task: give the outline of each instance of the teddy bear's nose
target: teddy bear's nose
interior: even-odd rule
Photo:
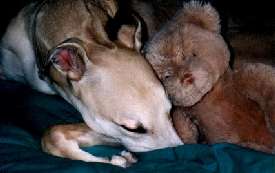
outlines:
[[[193,73],[191,73],[187,72],[189,73],[184,73],[180,80],[181,84],[185,85],[189,85],[193,83],[194,82],[194,78],[192,74]]]

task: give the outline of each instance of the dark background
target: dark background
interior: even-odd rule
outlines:
[[[228,22],[225,20],[229,17],[233,18],[236,23],[243,28],[249,30],[261,31],[264,30],[270,30],[275,31],[275,8],[272,4],[272,0],[263,0],[259,1],[259,0],[254,1],[244,0],[209,0],[218,10],[222,16],[224,22]],[[2,0],[0,8],[0,19],[1,23],[0,28],[0,37],[5,30],[5,29],[11,18],[15,16],[20,9],[25,5],[36,0]],[[181,4],[181,0],[142,0],[145,1],[150,1],[156,4]],[[208,0],[203,0],[206,1]]]
[[[34,0],[3,0],[2,2],[1,0],[0,11],[0,19],[1,23],[0,28],[0,35],[1,37],[11,19],[16,16],[16,15],[20,10],[22,8],[27,4],[33,1]]]

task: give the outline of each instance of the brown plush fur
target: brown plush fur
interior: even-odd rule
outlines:
[[[231,37],[231,41],[236,60],[232,71],[228,65],[229,56],[228,49],[224,41],[219,32],[219,17],[215,10],[208,4],[203,5],[192,2],[188,4],[185,4],[183,9],[159,32],[153,38],[148,44],[146,50],[146,57],[153,67],[166,88],[171,100],[175,106],[173,116],[174,125],[179,135],[185,143],[193,143],[198,141],[199,135],[206,143],[228,142],[266,152],[275,152],[275,109],[273,105],[275,104],[275,71],[268,61],[263,61],[261,57],[268,49],[272,52],[267,42],[260,48],[258,38],[251,38],[247,40],[241,36]],[[269,57],[273,53],[268,53],[265,58]]]
[[[169,95],[173,98],[173,103],[176,105],[191,106],[197,102],[211,89],[213,85],[224,72],[228,66],[229,56],[229,52],[226,44],[219,33],[219,22],[217,12],[208,4],[203,6],[196,2],[192,2],[185,5],[184,9],[178,12],[178,13],[161,31],[157,33],[149,43],[146,49],[146,57],[152,65],[168,91]],[[195,13],[197,17],[193,17]],[[210,42],[213,46],[209,46]],[[204,20],[206,16],[207,20]],[[212,24],[214,21],[215,25]]]

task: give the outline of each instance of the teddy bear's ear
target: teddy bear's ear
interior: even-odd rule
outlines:
[[[181,18],[184,20],[183,23],[190,23],[198,26],[204,29],[208,30],[212,32],[220,32],[220,21],[218,12],[209,4],[208,3],[204,4],[200,3],[202,2],[194,1],[190,1],[192,2],[184,3],[183,6],[183,10],[181,10],[179,16],[177,16]]]

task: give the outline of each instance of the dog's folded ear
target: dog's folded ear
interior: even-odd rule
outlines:
[[[60,72],[60,73],[68,78],[68,79],[76,81],[80,80],[83,75],[85,71],[85,67],[84,60],[85,52],[81,47],[76,44],[72,44],[64,43],[66,44],[62,44],[53,50],[50,56],[50,61],[51,68],[53,68]]]
[[[116,15],[118,8],[118,6],[117,1],[113,0],[101,0],[99,1],[102,7],[102,8],[106,10],[109,16],[114,17]]]
[[[131,49],[134,49],[139,52],[142,46],[141,35],[142,33],[141,28],[142,30],[141,21],[137,18],[139,17],[134,16],[134,19],[136,19],[136,26],[134,25],[121,25],[121,26],[118,32],[117,39],[120,43],[127,47]]]

